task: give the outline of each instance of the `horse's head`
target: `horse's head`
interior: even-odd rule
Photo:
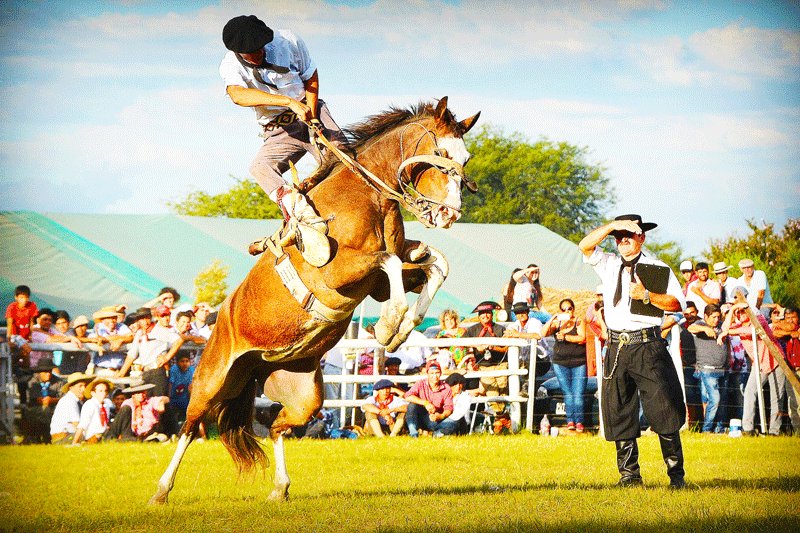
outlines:
[[[479,118],[480,112],[460,122],[456,121],[455,117],[447,108],[447,97],[443,97],[426,119],[406,124],[401,135],[401,156],[403,160],[398,171],[398,178],[413,212],[422,223],[430,227],[448,228],[461,216],[462,190],[466,188],[474,193],[477,189],[476,184],[467,178],[463,169],[470,157],[462,137],[472,128]]]

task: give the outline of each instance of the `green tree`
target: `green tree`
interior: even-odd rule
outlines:
[[[782,231],[776,231],[774,224],[762,221],[760,224],[748,219],[749,234],[742,238],[732,236],[722,239],[712,240],[708,250],[703,253],[714,261],[724,261],[733,266],[729,274],[737,277],[741,275],[738,265],[738,261],[745,258],[753,259],[756,269],[761,269],[767,274],[773,300],[781,305],[797,307],[800,303],[800,277],[798,277],[797,267],[800,263],[800,219],[794,218],[787,221]]]
[[[219,260],[215,259],[206,269],[200,271],[194,281],[194,294],[196,302],[207,302],[212,306],[216,306],[223,302],[227,295],[226,293],[228,286],[226,280],[230,269]]]
[[[467,146],[472,155],[466,172],[479,186],[478,192],[474,195],[465,192],[462,221],[482,223],[538,223],[574,242],[578,242],[588,231],[602,223],[604,211],[614,203],[614,192],[602,167],[586,163],[588,148],[575,146],[565,142],[556,143],[546,139],[531,143],[519,132],[509,136],[489,127],[484,127],[467,140]]]
[[[254,219],[283,218],[280,210],[276,204],[269,199],[257,183],[251,180],[234,178],[236,182],[228,191],[216,195],[212,195],[202,191],[195,191],[189,194],[184,200],[168,204],[173,211],[181,215]]]

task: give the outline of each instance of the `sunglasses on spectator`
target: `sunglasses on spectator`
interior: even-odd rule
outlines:
[[[574,307],[570,307],[572,306],[568,307],[565,307],[561,308],[561,311],[564,312],[568,312],[574,310]]]

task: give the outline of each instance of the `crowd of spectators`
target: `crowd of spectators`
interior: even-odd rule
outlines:
[[[338,409],[324,409],[299,435],[325,437],[367,434],[378,436],[463,434],[469,432],[477,414],[476,397],[489,397],[480,415],[494,420],[489,426],[498,432],[509,428],[507,404],[502,397],[509,394],[508,376],[464,377],[474,371],[508,369],[508,347],[494,345],[489,338],[506,337],[530,340],[533,347],[520,350],[520,366],[526,369],[535,356],[549,369],[526,387],[532,392],[550,377],[564,395],[565,431],[579,433],[587,430],[587,397],[595,393],[595,348],[603,346],[608,336],[603,317],[602,287],[597,287],[597,299],[581,310],[571,298],[563,298],[552,315],[545,307],[538,265],[515,270],[501,292],[501,304],[485,300],[472,309],[475,316],[465,320],[452,308],[441,313],[438,327],[412,332],[408,344],[426,337],[453,339],[453,346],[437,349],[403,345],[394,354],[370,349],[355,355],[337,347],[326,354],[321,364],[325,374],[344,374],[355,364],[359,373],[381,375],[376,383],[347,388],[343,397],[340,383],[326,383],[326,398],[363,399],[357,428],[347,427]],[[176,433],[185,419],[198,351],[186,351],[185,346],[202,346],[210,336],[217,315],[209,304],[177,305],[181,295],[167,286],[155,298],[129,314],[123,305],[104,306],[92,315],[93,328],[85,315],[72,320],[65,310],[36,309],[27,286],[19,286],[6,312],[8,342],[13,346],[14,368],[22,409],[21,430],[25,442],[92,443],[102,440],[165,440]],[[732,419],[740,421],[745,435],[757,432],[758,388],[767,386],[769,435],[800,430],[798,399],[774,355],[760,339],[755,352],[748,308],[755,311],[758,321],[795,373],[800,367],[797,309],[773,304],[766,276],[747,259],[740,261],[741,278],[729,276],[730,265],[685,261],[680,265],[687,305],[683,312],[666,314],[661,329],[665,340],[678,331],[690,426],[702,432],[726,433]],[[473,347],[459,346],[457,339],[487,337],[487,343]],[[391,379],[400,374],[420,376],[409,386]],[[44,343],[60,344],[64,350],[38,351],[32,348]],[[370,339],[373,331],[367,326],[357,336]],[[77,351],[68,350],[63,343],[71,344]]]

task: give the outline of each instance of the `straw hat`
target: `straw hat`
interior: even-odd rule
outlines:
[[[93,380],[94,378],[93,376],[84,374],[80,372],[76,372],[69,375],[66,383],[62,386],[61,391],[63,394],[67,393],[70,388],[74,385],[82,382],[87,383]]]
[[[85,398],[89,400],[92,396],[91,392],[92,393],[98,384],[105,383],[108,391],[109,395],[114,388],[114,384],[109,380],[105,378],[101,377],[96,377],[89,383],[85,389],[84,394]]]
[[[117,306],[106,306],[93,313],[93,320],[97,321],[108,318],[117,318],[118,316]]]

